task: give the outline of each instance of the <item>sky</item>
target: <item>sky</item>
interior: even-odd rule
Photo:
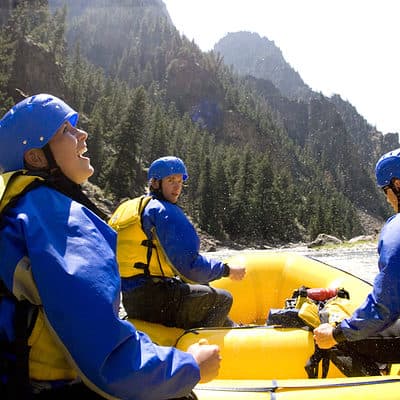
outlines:
[[[203,51],[210,51],[217,42],[229,32],[246,31],[254,32],[273,41],[282,52],[284,58],[312,90],[320,92],[329,97],[337,93],[345,100],[349,101],[369,123],[383,133],[400,132],[400,0],[163,0],[176,28],[190,40],[194,41]]]

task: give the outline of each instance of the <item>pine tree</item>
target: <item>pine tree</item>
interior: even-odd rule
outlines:
[[[296,238],[298,234],[297,229],[295,224],[296,220],[297,196],[287,171],[282,171],[275,175],[274,177],[272,199],[272,203],[276,210],[274,217],[274,236],[281,241],[285,241]]]
[[[212,180],[211,167],[211,163],[209,157],[206,156],[201,168],[201,173],[199,179],[198,191],[199,197],[199,224],[202,229],[211,234],[214,235],[218,232],[218,225],[215,217],[214,188]]]
[[[239,162],[236,166],[237,170],[233,184],[233,190],[230,208],[230,233],[234,239],[242,239],[247,236],[252,229],[251,225],[251,221],[249,218],[249,190],[252,186],[254,181],[253,166],[251,161],[252,157],[251,151],[247,148],[239,156]]]
[[[143,158],[149,163],[158,158],[163,156],[170,155],[168,149],[169,136],[167,130],[166,119],[161,107],[157,104],[151,111],[148,127],[148,135],[143,136],[142,147],[146,156]]]
[[[138,144],[145,129],[147,117],[147,102],[145,90],[142,86],[134,91],[133,97],[129,103],[115,134],[115,146],[116,156],[112,165],[108,178],[108,190],[115,194],[118,199],[134,196],[143,193],[143,186],[145,182],[145,177],[141,175],[142,167],[138,162]]]
[[[67,47],[65,38],[66,20],[67,8],[65,4],[61,9],[56,10],[52,20],[50,20],[50,30],[52,33],[52,39],[49,43],[50,47],[50,51],[57,62],[63,63],[63,61],[67,55],[66,49]]]
[[[250,210],[250,218],[252,229],[248,234],[254,239],[272,239],[274,235],[276,208],[272,201],[273,181],[273,174],[269,160],[268,155],[259,155],[255,161],[254,182],[250,192],[249,208]]]
[[[12,99],[7,96],[7,90],[11,73],[11,69],[14,62],[15,54],[15,45],[3,29],[0,32],[0,97],[0,117],[11,107],[13,102]]]
[[[91,179],[92,182],[104,186],[104,182],[100,178],[102,171],[105,165],[105,154],[106,150],[104,134],[105,125],[104,120],[105,113],[104,112],[108,106],[108,102],[106,98],[100,98],[94,107],[90,117],[88,128],[89,135],[88,138],[88,147],[92,165],[95,167],[95,171]]]
[[[224,154],[223,146],[218,146],[214,153],[212,168],[212,177],[214,196],[215,222],[214,220],[215,228],[215,234],[218,238],[223,239],[225,235],[224,229],[226,219],[227,211],[230,207],[230,202],[231,198],[223,161],[225,153]]]
[[[84,79],[84,67],[83,65],[84,61],[81,55],[80,44],[79,42],[75,45],[74,54],[68,65],[67,76],[67,84],[70,90],[71,95],[72,99],[72,103],[76,105],[80,110],[84,102],[84,93],[81,86]]]

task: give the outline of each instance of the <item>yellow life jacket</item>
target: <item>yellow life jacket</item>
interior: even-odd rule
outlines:
[[[76,379],[78,375],[76,371],[67,360],[65,352],[49,327],[41,307],[40,307],[33,330],[28,341],[30,347],[29,362],[29,374],[31,379],[38,380],[72,380]]]
[[[146,206],[151,199],[151,196],[146,196],[142,196],[128,200],[119,205],[109,220],[109,224],[113,229],[117,231],[117,248],[116,253],[121,277],[126,278],[141,274],[152,276],[172,277],[178,275],[165,253],[157,237],[155,230],[152,231],[152,237],[150,241],[146,235],[142,228],[141,216]]]
[[[77,377],[76,371],[67,360],[64,351],[53,335],[45,319],[42,308],[39,306],[35,323],[28,341],[30,349],[29,356],[29,375],[30,379],[41,380],[57,380],[62,379],[71,380]],[[27,190],[35,182],[45,181],[42,177],[31,175],[27,175],[27,171],[22,170],[5,173],[0,176],[0,213],[4,211],[5,207]]]
[[[3,212],[4,208],[14,199],[21,195],[33,182],[38,181],[43,181],[44,179],[38,176],[28,175],[26,170],[21,170],[17,171],[13,171],[5,173],[0,176],[0,213]]]
[[[308,326],[315,328],[325,321],[335,327],[344,319],[350,317],[352,313],[351,306],[348,293],[342,288],[338,290],[338,294],[329,298],[322,302],[315,301],[306,296],[299,296],[296,303],[296,307],[298,310],[298,315],[302,320],[306,322]],[[325,320],[321,320],[321,315],[323,315]]]

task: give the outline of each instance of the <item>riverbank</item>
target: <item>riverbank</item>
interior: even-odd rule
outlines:
[[[216,239],[196,227],[201,240],[201,246],[200,250],[203,252],[211,252],[220,250],[225,248],[235,250],[252,249],[257,250],[270,249],[313,248],[317,249],[332,248],[334,249],[338,247],[346,248],[359,247],[372,247],[376,248],[379,233],[384,225],[385,221],[372,216],[360,210],[357,211],[363,228],[364,234],[347,240],[342,240],[333,236],[322,233],[315,238],[314,240],[294,243],[281,243],[277,244],[265,243],[241,243],[228,240],[222,241]]]
[[[362,248],[370,249],[371,248],[376,249],[377,245],[378,235],[364,235],[353,238],[347,241],[343,241],[331,235],[321,234],[312,242],[304,242],[280,244],[275,245],[262,243],[253,243],[243,244],[231,241],[220,241],[200,231],[201,247],[201,252],[217,252],[225,249],[236,250],[242,250],[246,249],[251,250],[298,249],[331,250]]]

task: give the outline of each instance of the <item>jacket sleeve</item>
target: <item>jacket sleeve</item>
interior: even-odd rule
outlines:
[[[379,259],[379,272],[374,281],[373,289],[364,302],[353,314],[350,319],[345,319],[336,329],[334,335],[340,340],[344,338],[350,341],[363,339],[383,330],[395,322],[400,316],[400,214],[389,220],[383,228],[380,236],[378,245]]]
[[[162,247],[168,258],[176,270],[185,278],[193,282],[202,283],[207,283],[222,277],[224,272],[224,266],[223,262],[204,256],[199,253],[200,245],[200,240],[194,227],[180,207],[169,202],[152,199],[147,205],[142,216],[142,222],[145,233],[149,237],[155,233]]]
[[[147,335],[136,330],[129,322],[119,319],[118,313],[120,282],[115,256],[115,232],[86,208],[64,196],[48,189],[36,189],[24,196],[17,208],[9,211],[0,240],[0,270],[7,284],[12,287],[15,266],[22,257],[29,256],[32,275],[49,325],[51,330],[84,381],[93,389],[108,398],[134,400],[175,398],[187,395],[200,379],[198,364],[190,354],[173,348],[156,346]]]

